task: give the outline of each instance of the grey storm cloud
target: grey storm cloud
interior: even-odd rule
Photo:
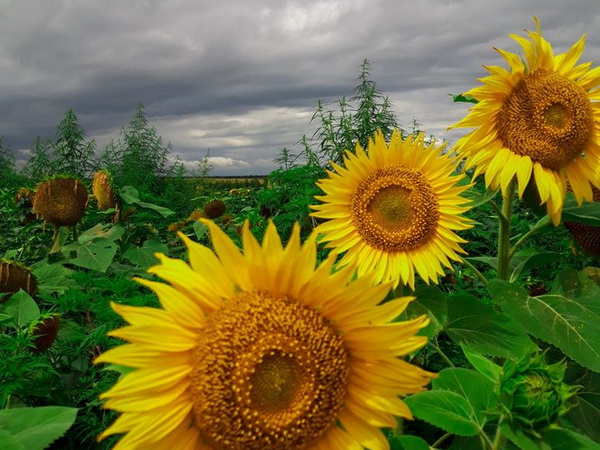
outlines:
[[[194,0],[53,0],[0,0],[0,134],[22,159],[36,136],[52,137],[65,111],[73,107],[88,137],[96,139],[100,151],[128,123],[139,101],[144,102],[149,121],[189,166],[200,160],[209,148],[215,163],[215,173],[266,173],[276,167],[271,162],[283,147],[293,148],[303,133],[310,135],[315,126],[308,124],[317,99],[332,101],[352,94],[361,61],[367,57],[372,63],[372,78],[392,101],[401,124],[408,127],[415,118],[426,132],[451,141],[463,131],[446,132],[446,127],[465,116],[467,105],[452,104],[450,96],[477,85],[476,78],[486,75],[482,64],[503,64],[493,46],[518,52],[519,46],[507,36],[534,27],[533,15],[541,20],[543,35],[562,53],[584,33],[589,34],[583,60],[600,60],[600,4],[595,0],[431,0],[411,1],[397,0],[291,1],[269,0],[202,1]]]

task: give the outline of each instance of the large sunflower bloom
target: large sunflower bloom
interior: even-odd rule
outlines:
[[[600,153],[598,128],[600,120],[600,90],[600,67],[590,70],[591,62],[577,64],[584,48],[585,34],[564,54],[554,55],[552,47],[541,35],[539,23],[536,18],[536,32],[528,31],[529,40],[517,35],[510,35],[523,47],[524,57],[502,50],[496,49],[508,63],[510,71],[498,66],[485,67],[491,75],[478,80],[484,84],[465,93],[480,102],[471,109],[470,114],[452,127],[478,127],[458,141],[455,148],[467,157],[466,168],[476,167],[475,174],[485,173],[485,183],[495,188],[500,186],[504,194],[515,175],[518,183],[518,192],[521,197],[532,175],[542,204],[546,203],[547,211],[554,224],[558,225],[569,183],[579,203],[592,200],[591,183],[600,187]]]
[[[106,407],[123,413],[100,437],[126,432],[114,449],[243,449],[386,449],[390,447],[379,427],[395,427],[394,415],[411,418],[411,412],[398,396],[421,391],[433,375],[398,358],[424,346],[425,338],[414,335],[429,322],[424,316],[410,321],[391,323],[406,307],[411,297],[398,298],[380,305],[391,285],[374,285],[372,275],[353,281],[353,270],[343,269],[331,274],[335,254],[316,267],[316,247],[314,234],[302,247],[299,229],[296,225],[285,249],[273,224],[269,224],[261,247],[245,225],[243,232],[243,254],[214,223],[207,221],[215,252],[182,236],[189,250],[190,266],[183,261],[159,255],[161,264],[149,270],[170,283],[137,280],[156,292],[164,309],[113,305],[114,310],[130,324],[109,334],[130,342],[105,352],[95,361],[135,367],[102,396]]]
[[[441,154],[440,149],[433,144],[426,146],[423,135],[403,139],[395,130],[388,146],[380,132],[369,142],[368,155],[358,143],[355,153],[347,152],[344,158],[344,167],[332,164],[335,171],[318,183],[325,195],[316,197],[324,203],[313,206],[313,216],[330,220],[319,225],[315,230],[324,234],[323,240],[339,252],[346,252],[340,264],[356,265],[359,276],[373,270],[377,281],[393,281],[396,287],[401,281],[414,288],[415,272],[428,283],[444,273],[442,266],[451,267],[450,259],[461,260],[457,253],[465,253],[458,244],[466,242],[452,231],[470,228],[470,220],[459,215],[469,209],[460,194],[470,185],[455,186],[463,176],[451,176],[455,167],[451,156]]]

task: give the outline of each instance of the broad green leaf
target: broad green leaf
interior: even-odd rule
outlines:
[[[132,244],[123,254],[123,258],[129,260],[131,264],[137,265],[143,268],[147,268],[158,263],[155,253],[161,253],[168,254],[168,247],[167,245],[155,240],[146,240],[141,248]]]
[[[471,407],[466,399],[462,396],[454,392],[446,391],[433,390],[423,392],[410,396],[404,400],[414,415],[419,418],[451,433],[462,436],[473,436],[479,433],[479,426],[475,419],[470,416]]]
[[[86,242],[85,244],[73,243],[66,246],[62,249],[69,255],[74,250],[77,256],[69,261],[72,264],[92,270],[96,270],[101,272],[105,272],[112,262],[117,251],[118,247],[114,242],[103,238],[100,238],[95,240]]]
[[[463,368],[448,368],[439,372],[437,378],[433,379],[432,384],[434,390],[442,390],[455,392],[467,400],[470,408],[470,417],[475,419],[482,429],[488,419],[486,414],[492,411],[497,404],[497,399],[494,393],[495,389],[495,383],[478,372]]]
[[[19,327],[21,327],[36,319],[40,316],[40,310],[37,304],[28,293],[20,289],[19,292],[15,293],[11,297],[6,303],[4,307],[4,312],[13,318]]]
[[[549,265],[559,260],[563,255],[559,253],[549,252],[542,252],[534,248],[529,248],[516,253],[511,260],[509,270],[511,274],[510,277],[510,281],[515,281],[521,276],[534,269],[545,265]]]
[[[138,190],[132,186],[125,186],[118,191],[119,195],[122,200],[128,204],[132,204],[136,203],[140,201],[139,194]]]
[[[568,413],[568,417],[576,427],[590,437],[600,442],[600,392],[588,390],[578,392],[575,397],[577,404]]]
[[[128,204],[135,204],[141,207],[153,210],[165,217],[175,214],[173,210],[150,203],[141,201],[139,197],[139,193],[137,189],[132,186],[124,186],[119,192],[120,197]]]
[[[562,222],[579,222],[589,224],[589,225],[600,226],[600,202],[585,202],[579,207],[572,193],[568,193],[566,197],[562,214]]]
[[[542,436],[544,441],[549,444],[552,450],[600,450],[600,444],[591,440],[587,437],[576,432],[560,428],[555,429],[547,429],[543,431]]]
[[[19,442],[18,438],[8,431],[0,428],[0,449],[7,450],[29,450]]]
[[[502,367],[496,364],[483,355],[477,352],[465,345],[461,345],[462,348],[465,355],[474,368],[480,373],[495,383],[499,380],[499,376],[502,370]]]
[[[84,244],[89,241],[95,240],[99,238],[103,238],[111,241],[115,241],[122,237],[125,231],[121,225],[117,224],[114,225],[108,229],[104,229],[107,227],[103,224],[97,224],[97,225],[85,231],[79,236],[78,241],[80,244]]]
[[[46,406],[47,407],[24,408],[9,409],[0,411],[0,429],[11,434],[26,450],[42,450],[64,434],[68,428],[72,425],[76,417],[77,409],[68,407]]]
[[[157,212],[166,218],[174,214],[175,214],[175,212],[168,208],[159,206],[154,204],[140,201],[135,203],[137,204],[137,205],[144,208],[153,210]]]
[[[534,336],[560,348],[563,352],[581,365],[595,371],[600,371],[600,301],[600,288],[585,276],[576,274],[575,280],[566,279],[573,270],[558,276],[563,280],[557,282],[552,293],[531,298],[523,288],[507,282],[499,280],[491,280],[489,287],[493,299],[505,312],[517,320]],[[571,287],[568,283],[572,281],[576,282]]]
[[[553,450],[545,442],[526,433],[521,429],[506,422],[501,422],[500,427],[503,434],[513,443],[522,450]]]
[[[67,290],[77,285],[77,282],[72,278],[73,270],[67,268],[60,264],[47,264],[46,262],[42,265],[38,265],[33,268],[32,272],[38,282],[38,293],[41,295],[45,295],[55,293],[62,295]]]
[[[437,286],[419,286],[414,293],[416,299],[409,303],[407,313],[409,318],[414,318],[426,314],[430,319],[430,323],[424,329],[420,330],[419,334],[425,336],[430,337],[437,334],[443,329],[447,319],[447,297]]]
[[[519,357],[534,350],[535,346],[528,336],[524,328],[512,318],[496,311],[493,306],[485,304],[469,295],[457,295],[449,298],[448,305],[448,323],[446,327],[446,331],[449,337],[458,344],[466,345],[479,352],[486,355],[499,356],[507,358],[512,356]]]
[[[390,444],[390,450],[430,450],[430,447],[426,441],[421,438],[416,436],[406,435],[400,436],[393,436],[388,439]]]

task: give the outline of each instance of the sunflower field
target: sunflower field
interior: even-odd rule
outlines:
[[[194,175],[168,157],[171,150],[148,122],[141,104],[128,127],[97,157],[94,141],[87,141],[74,112],[69,110],[57,129],[57,140],[35,140],[28,163],[19,170],[0,139],[0,450],[76,449],[265,450],[293,449],[494,450],[600,449],[600,68],[581,60],[584,36],[564,54],[555,54],[535,19],[535,30],[513,36],[519,53],[498,49],[506,66],[484,66],[489,73],[472,89],[453,97],[465,106],[464,118],[448,128],[467,128],[457,143],[445,143],[420,131],[416,120],[410,129],[400,127],[389,101],[370,78],[370,62],[363,61],[354,96],[330,106],[318,101],[313,118],[318,131],[301,139],[298,155],[284,148],[277,161],[281,168],[263,178],[211,179],[208,153]]]

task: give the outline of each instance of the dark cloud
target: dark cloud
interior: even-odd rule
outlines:
[[[600,53],[600,12],[595,0],[455,0],[399,1],[395,0],[301,1],[257,0],[248,1],[146,0],[53,0],[0,0],[0,133],[13,149],[28,149],[36,136],[52,137],[65,111],[73,107],[89,137],[96,139],[101,150],[128,123],[138,102],[144,102],[149,120],[179,156],[194,166],[209,148],[221,173],[266,173],[274,167],[270,162],[284,146],[293,147],[303,133],[312,133],[309,121],[317,97],[331,101],[352,94],[361,60],[370,58],[373,78],[394,103],[400,122],[407,127],[416,118],[427,132],[453,140],[460,132],[446,133],[445,128],[465,115],[466,105],[452,104],[449,94],[459,93],[477,84],[475,79],[484,75],[482,64],[503,64],[492,46],[518,51],[518,45],[507,36],[534,27],[533,16],[539,16],[545,37],[562,53],[585,32],[589,33],[584,59],[597,60]]]

